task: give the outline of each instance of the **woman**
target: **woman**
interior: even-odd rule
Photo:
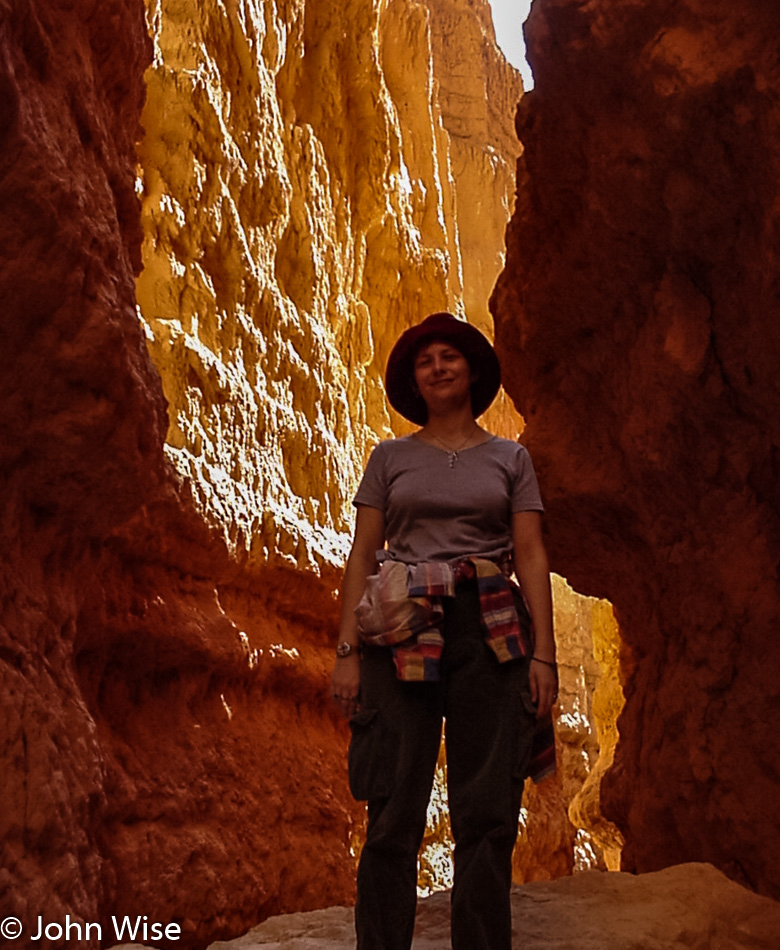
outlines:
[[[356,531],[343,582],[340,639],[331,685],[333,698],[351,720],[350,783],[355,798],[368,800],[368,831],[359,866],[356,923],[358,950],[410,950],[416,905],[417,861],[440,742],[442,719],[446,719],[448,799],[455,848],[451,928],[453,950],[511,950],[511,861],[525,776],[542,774],[553,766],[550,713],[557,691],[549,570],[541,532],[541,500],[529,456],[521,445],[492,435],[475,421],[494,399],[500,384],[500,368],[493,347],[478,330],[448,313],[435,313],[405,332],[396,343],[386,367],[386,390],[392,407],[421,428],[411,436],[380,443],[372,454],[354,502],[357,508]],[[523,594],[506,577],[514,569]]]

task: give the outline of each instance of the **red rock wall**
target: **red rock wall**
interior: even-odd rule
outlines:
[[[237,934],[267,915],[351,901],[354,891],[353,841],[363,813],[346,791],[346,725],[337,720],[325,693],[336,622],[336,568],[348,539],[350,495],[366,450],[390,425],[373,361],[378,365],[398,328],[422,313],[480,296],[498,269],[497,241],[503,226],[508,176],[501,150],[507,120],[488,109],[486,88],[503,104],[520,84],[500,58],[469,2],[448,3],[444,21],[486,54],[468,104],[482,119],[458,143],[465,158],[454,171],[436,94],[438,69],[427,8],[414,2],[333,4],[336,21],[320,3],[188,4],[148,2],[149,41],[142,0],[29,0],[4,6],[0,26],[0,301],[2,305],[0,416],[0,914],[20,917],[29,936],[36,919],[102,922],[106,937],[112,913],[181,924],[186,947]],[[490,151],[485,225],[462,270],[453,202],[484,169]],[[143,221],[149,251],[140,283]],[[362,231],[348,222],[353,196]],[[268,181],[257,193],[248,168]],[[324,230],[328,207],[339,229]]]
[[[777,57],[780,11],[766,0],[637,3],[633,0],[536,0],[526,31],[536,86],[520,105],[516,127],[525,150],[521,164],[519,201],[508,232],[508,263],[492,300],[499,344],[508,368],[506,384],[528,423],[526,437],[545,486],[552,565],[579,590],[611,599],[623,634],[626,700],[615,763],[602,785],[602,803],[626,836],[624,868],[645,871],[686,860],[710,861],[761,892],[780,896],[777,850],[778,730],[780,506],[778,492],[780,321],[778,266],[780,219],[780,64]]]
[[[31,0],[5,6],[0,27],[0,299],[2,306],[0,397],[0,758],[0,916],[15,914],[29,930],[36,919],[102,921],[125,913],[183,925],[186,946],[241,931],[265,914],[350,900],[354,886],[347,841],[352,824],[343,757],[344,727],[331,716],[324,690],[334,615],[333,576],[245,568],[227,556],[222,540],[193,511],[162,455],[167,421],[159,378],[150,361],[135,306],[135,277],[140,265],[140,213],[134,192],[135,150],[144,95],[143,72],[152,56],[140,1]],[[317,853],[318,874],[311,875],[311,854]]]
[[[0,265],[3,370],[0,375],[2,504],[0,663],[4,769],[0,818],[4,876],[1,886],[3,910],[40,913],[42,908],[94,913],[101,890],[102,861],[87,826],[102,802],[101,755],[94,724],[84,710],[73,666],[73,640],[85,586],[93,587],[89,552],[138,508],[144,495],[152,493],[161,478],[164,403],[134,316],[134,267],[139,259],[140,234],[133,193],[132,147],[142,98],[141,63],[150,55],[138,6],[112,1],[100,17],[89,17],[86,2],[67,12],[62,3],[32,2],[5,7],[0,35]],[[108,25],[126,37],[121,56],[115,55]]]

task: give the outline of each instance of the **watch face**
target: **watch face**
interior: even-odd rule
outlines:
[[[340,656],[347,656],[351,654],[352,648],[351,644],[346,642],[338,643],[337,650],[337,654]]]

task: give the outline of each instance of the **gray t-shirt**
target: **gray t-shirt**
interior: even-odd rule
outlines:
[[[544,510],[529,453],[520,443],[496,437],[460,452],[452,467],[447,452],[412,436],[382,442],[373,450],[353,503],[379,509],[384,512],[387,550],[390,557],[408,564],[430,561],[450,561],[471,555],[499,561],[512,552],[511,520],[514,512]]]

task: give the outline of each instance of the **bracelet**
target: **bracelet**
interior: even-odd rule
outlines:
[[[544,660],[533,655],[530,659],[539,662],[553,669],[557,672],[557,663],[553,661],[554,662]]]

